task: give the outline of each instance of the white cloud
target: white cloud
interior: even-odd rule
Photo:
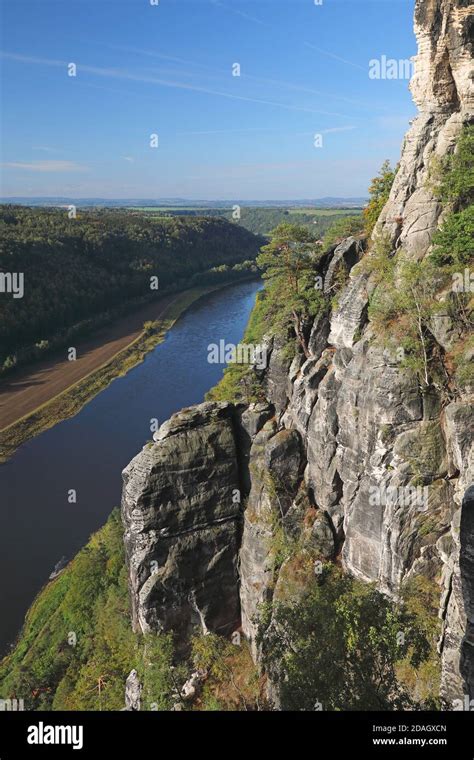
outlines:
[[[355,126],[343,126],[339,127],[335,127],[321,130],[321,133],[324,134],[337,133],[342,132],[351,131],[358,128]]]
[[[38,172],[83,172],[88,171],[87,167],[81,165],[71,161],[66,161],[44,160],[45,161],[22,162],[5,162],[1,165],[7,168]]]
[[[43,152],[52,153],[60,153],[63,151],[58,150],[58,149],[47,146],[32,146],[33,151],[34,150],[38,150]]]

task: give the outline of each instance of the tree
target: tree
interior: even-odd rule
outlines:
[[[383,164],[377,176],[373,178],[369,190],[370,200],[363,212],[366,228],[367,235],[371,234],[373,230],[381,212],[387,201],[396,175],[397,168],[393,169],[391,166],[390,161],[386,160]]]
[[[319,580],[315,581],[305,597],[297,602],[275,604],[272,622],[267,630],[258,634],[263,648],[263,662],[272,680],[279,688],[282,710],[373,710],[406,709],[414,706],[412,699],[397,680],[396,664],[408,657],[412,666],[416,668],[427,659],[432,649],[424,627],[419,624],[415,615],[395,603],[372,586],[358,581],[334,567],[327,565]]]
[[[433,343],[432,322],[443,309],[443,303],[436,298],[440,285],[445,281],[445,274],[439,271],[429,259],[419,262],[406,260],[402,262],[395,268],[394,258],[387,260],[387,265],[376,270],[378,285],[371,298],[369,305],[369,317],[378,333],[388,340],[389,346],[397,351],[401,348],[403,356],[400,364],[418,375],[421,386],[428,387],[433,381]]]
[[[434,262],[442,266],[449,265],[461,266],[472,262],[474,257],[474,203],[461,211],[448,215],[441,227],[435,234],[433,240],[434,247],[431,256]]]
[[[455,152],[433,161],[430,170],[431,180],[435,194],[443,201],[452,203],[457,209],[465,207],[474,202],[474,125],[463,127],[458,139]]]
[[[345,238],[353,235],[357,235],[363,232],[364,228],[364,219],[362,215],[352,216],[342,217],[333,222],[327,231],[324,238],[324,247],[327,248],[341,241]]]
[[[310,355],[305,331],[310,318],[316,314],[323,302],[321,291],[315,287],[316,266],[321,254],[321,247],[306,228],[297,225],[283,222],[273,231],[270,243],[262,248],[256,262],[264,272],[263,277],[271,282],[273,296],[279,298],[281,307],[281,316],[284,322],[290,319],[295,333],[306,357]]]

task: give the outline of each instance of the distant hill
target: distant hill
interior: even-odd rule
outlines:
[[[1,203],[17,204],[33,206],[59,206],[72,204],[82,207],[123,207],[192,208],[227,208],[237,205],[244,207],[273,207],[277,208],[286,207],[341,208],[359,208],[365,205],[368,199],[364,197],[327,197],[316,199],[282,200],[241,200],[237,199],[227,200],[192,200],[180,198],[160,198],[156,199],[136,198],[125,199],[85,198],[76,198],[60,196],[42,197],[19,197],[4,197],[0,198]]]

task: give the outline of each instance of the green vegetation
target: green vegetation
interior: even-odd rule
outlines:
[[[282,223],[290,223],[294,221],[303,226],[317,238],[322,238],[336,216],[342,218],[360,213],[360,209],[329,208],[331,209],[304,208],[246,207],[241,206],[241,217],[238,221],[233,218],[233,209],[217,208],[194,208],[150,207],[139,210],[146,212],[150,219],[161,220],[167,217],[193,217],[200,216],[215,217],[227,220],[243,227],[255,234],[268,237],[273,229]]]
[[[454,152],[445,156],[441,159],[433,160],[430,169],[430,184],[431,188],[439,199],[448,204],[452,204],[455,210],[466,207],[474,202],[474,125],[463,127]]]
[[[471,205],[457,213],[453,213],[448,216],[435,236],[433,252],[431,258],[437,265],[444,266],[451,264],[458,268],[472,262],[474,251],[474,204]]]
[[[169,218],[153,221],[148,217],[123,211],[78,211],[76,219],[70,219],[66,210],[3,206],[0,210],[0,270],[24,274],[24,298],[2,298],[0,302],[0,365],[6,369],[32,359],[61,344],[102,324],[108,313],[123,309],[124,305],[151,300],[161,294],[199,285],[211,285],[228,277],[229,271],[216,271],[216,267],[241,265],[241,270],[232,273],[236,278],[246,276],[250,260],[254,259],[262,241],[244,228],[221,219],[201,218]]]
[[[0,694],[3,699],[14,698],[23,699],[26,710],[121,710],[124,706],[125,681],[133,667],[137,670],[142,689],[142,710],[169,710],[179,698],[180,689],[192,670],[198,668],[207,671],[203,692],[190,708],[198,710],[254,710],[263,704],[263,682],[252,660],[247,643],[239,637],[232,643],[216,635],[196,636],[192,642],[192,654],[189,660],[176,660],[172,634],[136,634],[131,630],[127,576],[123,547],[123,530],[118,510],[114,510],[105,526],[97,532],[57,578],[47,584],[39,594],[28,612],[24,627],[14,649],[0,664]]]
[[[403,663],[405,680],[429,661],[435,648],[436,638],[431,620],[427,620],[424,608],[418,610],[414,604],[396,604],[369,584],[358,581],[330,564],[324,566],[321,575],[310,584],[304,597],[295,601],[274,604],[272,624],[259,632],[259,640],[263,648],[263,660],[269,674],[279,685],[282,709],[297,710],[359,710],[426,709],[436,706],[435,695],[428,689],[423,703],[417,703],[407,687],[397,676],[397,667]]]
[[[439,697],[440,677],[440,659],[437,650],[437,643],[440,634],[441,624],[439,617],[439,586],[436,582],[418,574],[404,583],[401,590],[401,601],[408,616],[415,620],[417,635],[425,639],[428,645],[425,649],[423,660],[416,662],[416,668],[411,660],[415,650],[415,645],[409,641],[405,658],[397,661],[395,668],[398,681],[411,696],[414,702],[430,709],[437,709],[440,705]]]
[[[204,636],[196,636],[192,642],[192,659],[194,667],[207,673],[207,677],[200,698],[193,709],[209,711],[222,710],[239,710],[244,711],[260,709],[266,704],[262,694],[262,679],[257,668],[253,662],[247,642],[236,632],[233,637],[234,643],[228,641],[222,637],[211,633]]]
[[[434,247],[431,257],[436,264],[443,267],[451,265],[455,268],[472,263],[474,254],[474,126],[467,126],[462,131],[454,153],[450,154],[440,161],[435,161],[431,169],[431,178],[432,188],[439,199],[452,208],[434,238]]]
[[[474,378],[472,367],[472,340],[468,337],[472,331],[472,302],[470,274],[474,261],[474,192],[473,187],[474,165],[474,132],[472,127],[466,127],[461,134],[456,151],[432,168],[430,181],[439,198],[447,204],[448,212],[439,230],[434,236],[432,253],[421,261],[407,261],[402,250],[395,257],[390,249],[390,243],[382,238],[375,240],[369,256],[361,266],[370,272],[377,286],[370,299],[369,316],[379,336],[399,357],[400,363],[417,374],[422,388],[434,385],[450,396],[454,392],[453,383],[458,389],[472,385]],[[437,326],[443,317],[448,317],[456,333],[452,350],[447,354],[437,340]]]
[[[383,208],[388,199],[396,174],[398,168],[392,169],[389,161],[385,161],[383,164],[377,177],[374,178],[369,188],[369,202],[363,212],[365,223],[366,236],[370,236],[373,230]]]
[[[428,387],[436,378],[439,369],[438,362],[439,358],[433,350],[435,340],[430,330],[432,321],[444,308],[436,297],[437,291],[442,283],[439,272],[429,259],[423,262],[409,261],[398,262],[397,267],[394,257],[379,264],[379,283],[370,301],[369,308],[369,317],[377,332],[393,351],[402,366],[416,373],[422,386]],[[371,264],[376,265],[375,255]]]
[[[272,234],[271,242],[262,248],[257,260],[258,265],[263,271],[263,277],[271,282],[282,297],[279,303],[279,318],[286,324],[290,322],[305,356],[310,356],[307,344],[307,330],[310,321],[322,307],[324,302],[321,290],[315,287],[315,268],[322,254],[321,247],[308,231],[298,225],[284,223],[278,226]]]
[[[97,532],[60,575],[42,590],[29,610],[22,633],[14,650],[0,664],[0,693],[3,698],[23,698],[27,710],[115,710],[123,708],[125,680],[132,668],[136,668],[144,687],[144,700],[146,710],[155,702],[158,710],[170,708],[174,683],[170,669],[173,653],[170,636],[139,636],[131,631],[128,603],[127,577],[123,553],[123,531],[118,511],[114,511],[105,526]]]
[[[350,236],[357,236],[364,232],[364,221],[363,216],[359,215],[360,216],[348,216],[337,220],[330,226],[324,237],[324,248],[329,248]]]
[[[263,247],[257,259],[257,264],[263,271],[263,277],[266,281],[265,289],[259,293],[244,336],[243,343],[259,344],[266,334],[275,334],[282,338],[285,345],[284,351],[289,363],[298,349],[309,356],[307,341],[313,318],[329,306],[317,282],[318,268],[322,252],[321,245],[305,228],[295,224],[283,223],[273,231],[270,243]],[[248,402],[259,400],[263,394],[258,376],[246,365],[230,365],[224,372],[223,380],[206,395],[209,400],[232,400],[243,399]]]

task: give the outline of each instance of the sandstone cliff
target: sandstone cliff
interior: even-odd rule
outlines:
[[[226,634],[241,626],[258,660],[256,635],[260,609],[275,596],[285,595],[285,564],[278,570],[272,560],[275,503],[282,521],[302,539],[302,544],[325,560],[340,557],[346,571],[396,597],[403,581],[420,573],[438,584],[443,631],[438,645],[443,668],[441,694],[448,708],[467,694],[474,698],[474,413],[471,394],[459,395],[447,403],[435,387],[423,388],[377,340],[366,312],[373,284],[369,275],[355,265],[364,253],[359,241],[351,238],[330,252],[324,264],[324,288],[328,291],[339,261],[352,271],[330,314],[316,318],[308,340],[309,358],[299,354],[290,362],[276,335],[267,336],[268,367],[260,373],[267,401],[257,405],[205,404],[182,411],[169,420],[124,471],[123,518],[135,626],[143,631],[175,629],[184,638],[194,627]],[[404,142],[398,174],[374,234],[388,239],[394,256],[401,248],[409,258],[420,260],[429,253],[432,238],[444,209],[428,188],[431,157],[451,151],[463,124],[474,120],[472,39],[474,6],[462,0],[416,0],[415,25],[419,46],[412,92],[420,111]],[[449,336],[449,316],[445,316],[443,336]],[[371,499],[373,494],[392,494],[392,498]]]
[[[442,206],[433,195],[427,182],[430,164],[434,156],[442,157],[453,148],[463,124],[472,119],[474,111],[474,68],[473,64],[474,6],[469,0],[415,0],[415,32],[418,43],[418,53],[414,60],[415,72],[410,85],[413,98],[420,112],[407,134],[404,142],[399,168],[390,199],[380,217],[378,231],[388,231],[397,247],[401,247],[414,258],[421,258],[425,255],[442,214]]]

